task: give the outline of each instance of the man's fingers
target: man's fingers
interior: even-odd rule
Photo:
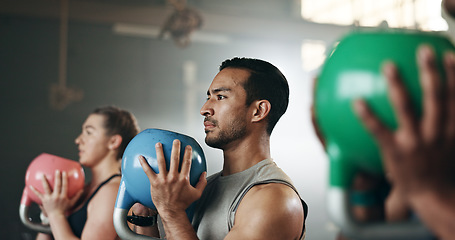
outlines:
[[[156,156],[158,168],[158,173],[165,174],[167,174],[166,163],[164,155],[163,148],[162,144],[159,141],[155,146]]]
[[[450,52],[445,55],[444,59],[444,63],[446,75],[447,83],[447,91],[446,95],[447,99],[447,117],[446,121],[447,127],[446,132],[448,140],[455,139],[455,53]]]
[[[192,149],[189,145],[185,147],[184,157],[183,158],[181,170],[181,174],[186,177],[189,177],[190,169],[191,169],[192,159]]]
[[[153,170],[149,165],[146,160],[143,156],[139,156],[139,161],[143,170],[147,176],[151,183],[156,176],[156,174]]]
[[[207,172],[203,172],[200,177],[198,182],[195,187],[198,191],[202,193],[202,192],[205,188],[207,184],[207,178],[206,180]]]
[[[395,113],[398,124],[400,128],[407,132],[411,134],[415,134],[416,124],[416,120],[415,118],[412,104],[403,84],[401,78],[395,65],[389,62],[388,62],[383,65],[383,71],[386,78],[388,84],[389,94],[389,98]]]
[[[179,140],[175,139],[173,142],[172,150],[171,152],[170,167],[169,172],[174,174],[178,173],[179,164],[180,160],[180,150],[181,144]]]
[[[357,100],[353,102],[354,106],[354,110],[360,118],[361,121],[368,131],[375,137],[377,142],[381,145],[383,145],[391,140],[391,134],[390,130],[385,127],[382,123],[371,111],[367,105],[363,100]]]
[[[433,141],[438,138],[441,132],[441,128],[442,112],[443,98],[441,90],[441,80],[438,72],[435,55],[432,49],[429,46],[425,45],[418,49],[418,62],[420,74],[420,78],[423,94],[423,112],[421,129],[424,140]]]

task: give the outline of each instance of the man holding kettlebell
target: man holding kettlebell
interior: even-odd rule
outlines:
[[[186,146],[181,171],[178,169],[180,142],[175,140],[172,151],[169,171],[165,169],[162,145],[156,144],[158,166],[162,166],[157,175],[142,158],[141,163],[151,183],[151,196],[162,220],[167,239],[275,239],[279,240],[304,238],[307,207],[298,194],[290,179],[273,161],[270,154],[270,136],[275,125],[287,109],[289,94],[288,81],[275,66],[262,60],[245,58],[233,58],[222,63],[220,71],[215,77],[207,92],[207,100],[200,111],[203,116],[206,135],[205,141],[209,146],[223,150],[224,162],[222,170],[206,179],[203,173],[199,182],[194,188],[188,182],[188,171],[191,158],[191,148]],[[184,210],[194,201],[198,201],[194,217],[191,224]]]

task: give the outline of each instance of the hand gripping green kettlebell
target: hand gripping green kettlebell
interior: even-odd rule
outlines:
[[[436,33],[422,32],[407,30],[372,30],[353,32],[342,38],[334,48],[323,66],[315,88],[314,103],[316,122],[324,138],[326,151],[330,160],[328,202],[329,213],[334,221],[347,235],[351,235],[361,239],[415,239],[424,238],[430,234],[419,222],[405,222],[398,224],[357,224],[350,215],[348,190],[353,178],[358,170],[379,175],[384,174],[378,148],[370,133],[366,130],[352,108],[353,101],[360,98],[365,100],[377,116],[388,126],[393,129],[397,127],[397,123],[388,96],[386,81],[381,71],[382,64],[387,60],[394,62],[397,66],[412,102],[416,108],[417,114],[421,114],[422,91],[420,86],[416,55],[418,47],[423,44],[428,44],[433,48],[438,60],[438,66],[441,76],[445,76],[441,61],[444,52],[455,49],[451,42],[445,37]]]

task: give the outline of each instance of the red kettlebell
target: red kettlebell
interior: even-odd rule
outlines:
[[[31,185],[40,192],[45,192],[42,183],[42,177],[44,174],[52,189],[54,185],[54,177],[56,170],[67,173],[68,186],[67,190],[68,197],[72,197],[84,187],[85,179],[85,174],[83,169],[79,162],[46,153],[42,153],[33,160],[28,167],[25,177],[25,187],[22,196],[20,206],[20,217],[23,224],[31,229],[41,232],[47,233],[51,232],[49,225],[42,223],[36,223],[31,221],[29,217],[29,208],[33,202],[40,205],[42,204],[39,198],[30,188]]]

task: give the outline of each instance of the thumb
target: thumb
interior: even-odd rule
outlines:
[[[205,188],[207,186],[207,182],[206,175],[207,177],[207,172],[203,172],[200,177],[198,182],[195,187],[195,188],[202,193],[202,192]]]
[[[82,189],[78,191],[70,200],[70,205],[72,206],[76,205],[75,204],[79,199],[83,193],[84,191],[84,189]]]

